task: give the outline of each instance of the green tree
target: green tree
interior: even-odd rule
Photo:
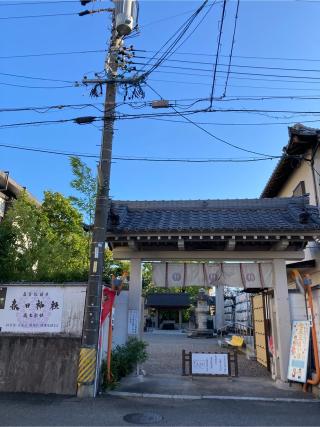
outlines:
[[[36,277],[38,265],[46,255],[49,249],[48,240],[49,231],[47,222],[41,211],[41,208],[32,202],[25,193],[22,193],[17,200],[13,202],[4,219],[0,225],[0,229],[2,256],[1,263],[6,265],[4,278],[12,280],[32,280]],[[1,278],[3,272],[1,267]],[[9,238],[7,241],[4,239]]]
[[[79,194],[79,196],[70,196],[70,199],[73,205],[79,209],[82,213],[85,219],[91,225],[93,221],[97,188],[96,178],[93,173],[91,168],[88,166],[77,157],[72,156],[70,159],[70,163],[72,171],[74,177],[70,184]]]
[[[89,259],[87,249],[87,233],[84,231],[82,217],[80,213],[72,206],[70,200],[66,198],[60,193],[45,192],[42,207],[42,212],[48,224],[50,232],[48,235],[52,248],[50,252],[50,259],[55,261],[53,265],[46,265],[40,270],[44,272],[50,272],[49,276],[63,280],[86,280],[89,266]]]
[[[0,266],[0,281],[19,281],[23,280],[36,281],[64,281],[83,280],[87,279],[88,263],[88,257],[86,249],[87,238],[82,226],[82,218],[78,211],[72,206],[70,201],[58,193],[45,192],[43,205],[38,205],[29,199],[26,193],[22,193],[12,204],[0,226],[0,251],[1,255]]]
[[[77,157],[70,157],[70,162],[74,178],[71,182],[71,187],[75,189],[80,196],[70,196],[71,203],[81,211],[86,219],[88,220],[90,225],[92,224],[95,207],[96,193],[97,189],[95,177],[91,168]],[[112,255],[112,251],[107,249],[105,252],[104,279],[105,282],[110,283],[111,281],[112,275],[116,276],[122,276],[123,272],[129,272],[129,263],[124,261],[125,262],[114,261]],[[88,233],[87,251],[89,255],[90,253],[91,233]]]

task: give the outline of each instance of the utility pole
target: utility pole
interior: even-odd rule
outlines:
[[[90,253],[90,266],[85,308],[82,339],[79,362],[78,379],[78,397],[95,397],[97,391],[100,366],[98,366],[99,352],[100,317],[101,311],[102,283],[106,234],[108,218],[110,207],[109,196],[111,163],[112,157],[112,146],[114,130],[117,82],[116,78],[118,66],[117,61],[119,49],[122,45],[123,36],[131,32],[133,25],[127,14],[119,17],[119,9],[128,8],[127,3],[133,4],[133,0],[116,0],[114,9],[106,10],[112,13],[112,28],[108,54],[106,60],[106,68],[108,72],[108,82],[106,88],[104,114],[104,121],[102,141],[98,171],[97,192],[94,223]],[[122,24],[126,26],[127,33],[124,33],[119,25],[119,19]]]

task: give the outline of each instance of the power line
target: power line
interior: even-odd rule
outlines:
[[[35,126],[55,124],[66,123],[70,122],[74,122],[75,119],[60,119],[58,120],[50,120],[40,121],[24,122],[8,124],[2,124],[0,125],[0,129],[9,128],[21,127],[28,126]]]
[[[278,122],[268,122],[248,123],[240,122],[242,123],[236,123],[232,122],[232,123],[210,122],[194,122],[200,125],[204,125],[225,126],[264,126],[285,125],[291,125],[295,122],[282,122],[276,121]],[[174,123],[181,123],[185,124],[187,123],[183,120],[178,120],[162,118],[151,117],[148,119],[152,120],[169,122]],[[319,119],[313,120],[303,120],[303,123],[320,123],[320,116]]]
[[[159,53],[160,57],[156,61],[148,70],[143,73],[143,78],[146,78],[148,76],[161,65],[172,52],[179,42],[183,37],[196,18],[201,12],[208,2],[208,0],[204,0],[204,2],[197,9],[177,30],[162,46],[156,53],[153,57],[156,57]],[[141,72],[151,61],[153,58],[145,63],[147,64],[142,64],[143,68]],[[163,53],[163,49],[165,49]],[[164,47],[169,46],[166,48]]]
[[[249,113],[277,113],[299,115],[320,115],[320,111],[297,111],[289,110],[243,109],[227,108],[229,109],[199,110],[189,110],[182,113],[171,106],[174,112],[156,113],[130,114],[116,114],[115,117],[118,120],[127,120],[164,117],[175,117],[180,116],[205,132],[215,139],[234,148],[256,155],[263,156],[272,157],[272,155],[260,153],[248,150],[217,137],[191,120],[186,118],[188,116],[203,113],[224,113],[228,112]],[[92,116],[84,118],[80,117],[54,120],[33,121],[4,124],[0,124],[0,129],[28,126],[35,126],[57,124],[73,122],[79,124],[85,124],[100,121],[109,120],[110,118],[106,116]],[[83,121],[82,119],[86,119],[88,121]]]
[[[295,80],[281,79],[283,80],[269,78],[269,79],[264,78],[246,77],[232,76],[231,79],[234,80],[240,80],[261,81],[265,82],[290,83],[295,83],[316,84],[320,84],[320,81],[299,80]],[[193,73],[189,73],[177,71],[171,71],[157,70],[153,72],[155,73],[168,74],[180,75],[194,77],[208,77],[208,75],[205,75]],[[227,73],[223,71],[222,71],[218,71],[218,73]],[[250,74],[248,73],[243,73],[246,74]]]
[[[226,0],[224,0],[222,10],[220,25],[219,32],[217,48],[216,54],[216,58],[213,70],[213,75],[211,88],[210,101],[210,109],[212,106],[213,100],[215,87],[217,71],[219,57],[221,46],[221,40],[223,27],[225,15],[226,7]]]
[[[298,79],[305,78],[311,80],[319,80],[320,84],[320,77],[304,76],[296,76],[278,75],[272,74],[250,73],[246,73],[229,71],[224,71],[220,70],[222,71],[217,71],[217,73],[226,73],[229,79],[229,74],[246,75],[260,76],[271,77],[278,77],[283,78],[287,77],[294,78],[300,78]],[[58,82],[69,83],[74,83],[75,86],[78,86],[79,84],[69,80],[56,79],[40,77],[20,75],[11,73],[0,73],[0,75],[28,79],[46,81]],[[191,70],[205,72],[210,72],[210,70],[206,69],[188,67],[172,66],[159,65],[159,66],[167,68]],[[262,79],[265,81],[271,81],[273,80],[267,79]],[[138,62],[134,64],[143,65],[143,64]],[[8,83],[2,83],[4,84],[11,85]],[[307,71],[313,71],[311,70],[304,70]],[[191,73],[186,75],[192,75]],[[34,86],[30,88],[35,88]],[[224,65],[226,64],[221,64]]]
[[[238,64],[232,63],[232,67],[235,68],[239,68],[260,69],[286,71],[310,72],[320,73],[320,69],[293,68],[283,67],[274,67],[266,66],[250,65]],[[178,59],[168,59],[165,61],[170,62],[175,62],[184,64],[190,64],[209,65],[213,65],[211,62],[199,61],[184,60]],[[135,55],[133,58],[136,59],[151,59],[150,57],[146,56]],[[220,67],[229,67],[229,64],[221,63],[216,64]],[[182,68],[188,69],[188,67],[184,67]],[[207,71],[211,71],[209,70],[204,70]]]
[[[5,56],[0,56],[0,59],[12,59],[21,58],[38,57],[49,56],[70,55],[82,54],[93,53],[105,53],[107,49],[98,49],[96,50],[88,50],[78,51],[58,52],[45,53],[33,54],[13,55]]]
[[[187,117],[186,115],[178,111],[173,107],[171,107],[175,112],[188,122],[192,124],[196,127],[201,130],[214,139],[226,145],[241,151],[247,152],[248,153],[266,157],[272,157],[274,156],[249,150],[242,147],[229,142],[222,138],[218,137],[201,126]],[[162,99],[163,99],[161,95],[152,87],[148,85],[149,88]]]
[[[236,149],[242,151],[252,154],[263,156],[270,158],[273,158],[274,156],[246,149],[240,146],[231,143],[222,138],[218,137],[192,120],[188,117],[183,114],[179,113],[174,107],[172,107],[174,111],[175,111],[182,117],[187,121],[195,126],[216,140],[223,143],[224,144]]]
[[[209,4],[204,7],[209,7],[205,14],[204,15],[194,28],[189,34],[175,49],[166,59],[166,61],[170,61],[169,60],[168,58],[175,54],[181,47],[182,46],[189,40],[199,27],[206,18],[211,11],[213,7],[214,6],[218,3],[220,3],[216,0],[214,0],[212,4],[211,5]]]
[[[107,51],[104,49],[98,49],[94,50],[71,51],[61,52],[46,52],[29,54],[15,55],[0,56],[0,60],[3,59],[14,59],[34,57],[57,56],[62,55],[70,55],[100,53],[104,53]],[[236,64],[232,63],[232,68],[240,68],[263,69],[271,70],[288,71],[311,72],[315,72],[319,73],[320,69],[293,68],[283,67],[276,67],[264,66],[250,65]],[[207,65],[212,65],[212,62],[200,61],[196,61],[176,59],[171,59],[167,58],[165,62],[172,62],[192,64]],[[141,59],[152,59],[153,57],[135,55],[134,58]],[[259,57],[242,57],[234,55],[233,54],[233,58],[255,58],[259,59]],[[221,63],[217,64],[222,67],[228,67],[228,64]],[[320,62],[320,59],[309,60],[305,59],[307,61]],[[179,55],[179,52],[170,54],[170,58],[172,58],[172,55]],[[266,59],[281,59],[279,58],[273,58],[263,57]],[[219,55],[222,57],[226,57],[226,55]],[[203,56],[203,53],[198,55]],[[298,59],[291,59],[295,61]],[[190,55],[194,55],[191,52]],[[209,56],[215,56],[214,54]],[[289,60],[287,57],[285,60]],[[209,69],[204,71],[210,71]]]
[[[48,78],[41,77],[29,76],[17,74],[6,73],[0,72],[0,75],[14,77],[26,79],[36,80],[47,81],[55,82],[70,83],[74,83],[74,81],[65,80]]]
[[[274,77],[281,78],[300,79],[315,80],[320,81],[320,77],[308,76],[302,75],[304,76],[290,75],[273,74],[259,73],[244,72],[236,71],[230,71],[230,74],[235,75],[261,76],[262,77]],[[211,70],[202,68],[188,67],[177,66],[171,65],[159,65],[159,67],[165,68],[185,70],[195,71],[199,72],[211,73]],[[222,70],[218,70],[217,69],[216,74],[226,74],[229,72]],[[145,63],[137,62],[132,61],[132,64],[137,65],[145,65]]]
[[[273,156],[269,158],[264,157],[260,158],[169,158],[137,156],[120,156],[116,155],[112,157],[112,160],[125,161],[137,161],[161,163],[165,162],[166,163],[247,163],[270,160],[273,160],[277,158],[281,158],[281,156]],[[34,147],[26,147],[14,145],[4,144],[0,143],[0,147],[19,150],[33,152],[57,155],[64,156],[73,156],[89,158],[94,158],[98,159],[100,157],[98,155],[87,153],[71,152],[56,150],[36,148]]]
[[[152,25],[166,21],[174,18],[183,16],[194,11],[194,9],[190,10],[189,8],[189,10],[181,13],[164,18],[154,21],[148,23],[141,26],[139,26],[139,29],[145,28]],[[211,7],[211,6],[220,1],[215,1],[215,2],[211,4],[205,5],[205,7]]]
[[[316,89],[312,88],[292,88],[288,87],[264,86],[232,85],[229,85],[229,87],[238,88],[260,89],[277,90],[282,90],[309,91],[313,91]],[[152,77],[151,81],[157,82],[172,83],[177,84],[194,85],[211,86],[211,84],[203,82],[185,81],[173,80],[153,79]],[[217,86],[224,86],[221,84],[217,84]]]
[[[0,108],[0,113],[3,112],[20,112],[31,111],[43,114],[48,112],[49,111],[53,110],[74,109],[82,109],[88,107],[98,108],[95,106],[99,105],[101,106],[104,104],[100,103],[89,103],[87,104],[59,104],[47,106],[37,106],[15,107],[6,107]],[[100,112],[104,111],[99,109]]]
[[[9,20],[20,19],[39,18],[49,17],[68,16],[78,16],[78,13],[55,13],[57,14],[52,14],[34,15],[16,16],[0,17],[0,20]]]
[[[94,108],[101,112],[104,111],[96,106],[103,106],[103,103],[81,103],[79,104],[63,104],[47,105],[35,106],[13,107],[0,107],[0,113],[21,112],[25,112],[30,111],[42,114],[55,110],[59,111],[67,109],[71,109],[80,110],[86,108]],[[265,100],[289,99],[300,100],[319,100],[320,96],[301,96],[293,95],[283,96],[279,95],[275,96],[263,95],[255,96],[247,97],[243,96],[235,97],[227,97],[223,99],[217,98],[216,100],[220,102],[228,102],[250,100],[254,101]],[[182,98],[180,99],[168,99],[168,102],[176,107],[190,107],[199,102],[204,102],[209,100],[209,98]],[[137,101],[121,102],[116,104],[117,107],[125,105],[135,108],[151,107],[153,103],[153,100],[147,100],[143,101]],[[191,104],[186,105],[180,104],[183,102],[191,102]]]
[[[46,52],[29,54],[15,55],[0,56],[0,59],[9,59],[22,58],[35,57],[48,56],[69,55],[99,53],[105,53],[106,49],[95,49],[91,50],[58,52]],[[320,59],[312,58],[299,58],[277,57],[253,56],[233,55],[233,58],[248,59],[284,61],[289,61],[316,62],[314,63],[320,62]],[[312,70],[296,68],[272,67],[251,65],[247,67],[253,68],[286,70],[291,71],[312,71],[319,72],[320,70]],[[206,57],[215,57],[214,54],[187,52],[176,52],[176,51],[169,56],[171,57],[177,55],[181,56],[182,55]],[[195,64],[212,65],[211,62],[176,59],[166,59],[166,61],[171,62],[193,63]],[[135,52],[150,53],[157,52],[152,50],[135,49]],[[237,64],[232,64],[233,67],[246,67],[245,65]],[[136,58],[149,59],[149,57],[143,56],[135,56]],[[229,55],[220,54],[220,57],[229,58]],[[227,66],[227,64],[218,64],[221,66]],[[181,16],[181,14],[173,16]],[[1,2],[0,6],[2,6]]]
[[[257,56],[236,55],[232,56],[235,58],[244,59],[249,59],[268,60],[291,61],[316,62],[320,62],[320,59],[310,58],[297,58],[279,57]],[[205,57],[203,56],[210,57],[215,57],[215,54],[202,53],[196,52],[178,52],[177,55],[198,56]],[[137,49],[134,50],[137,52],[148,52],[152,53],[156,51],[153,50]],[[228,58],[228,55],[222,55],[222,54],[219,56]]]
[[[24,85],[9,83],[4,82],[0,82],[0,85],[7,86],[24,88],[31,89],[64,89],[66,88],[77,87],[74,85],[54,86],[36,86]]]
[[[234,27],[232,40],[230,53],[228,66],[227,75],[224,88],[223,97],[227,96],[226,95],[229,77],[231,69],[231,66],[233,53],[235,42],[235,38],[237,26],[238,16],[239,10],[240,0],[237,0],[236,15],[235,13]]]
[[[5,6],[9,7],[12,6],[31,5],[39,5],[58,4],[63,4],[61,3],[68,4],[75,4],[73,3],[79,4],[79,0],[58,0],[56,1],[43,1],[27,2],[21,1],[23,2],[18,1],[5,3],[0,3],[0,7],[4,7]],[[104,2],[104,0],[100,0],[100,2]]]

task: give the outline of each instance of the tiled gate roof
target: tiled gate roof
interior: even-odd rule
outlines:
[[[264,199],[220,200],[161,201],[112,201],[110,218],[108,226],[108,234],[117,235],[131,233],[135,234],[156,233],[192,233],[197,232],[206,233],[230,233],[234,232],[247,233],[279,233],[283,232],[294,233],[312,233],[317,234],[320,229],[320,221],[317,207],[309,205],[309,198],[305,197]]]

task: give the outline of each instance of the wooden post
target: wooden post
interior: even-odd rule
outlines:
[[[182,351],[182,376],[185,376],[186,374],[186,357],[185,353],[186,353],[184,349]]]
[[[238,354],[237,350],[234,350],[234,362],[235,372],[235,376],[238,377]]]

